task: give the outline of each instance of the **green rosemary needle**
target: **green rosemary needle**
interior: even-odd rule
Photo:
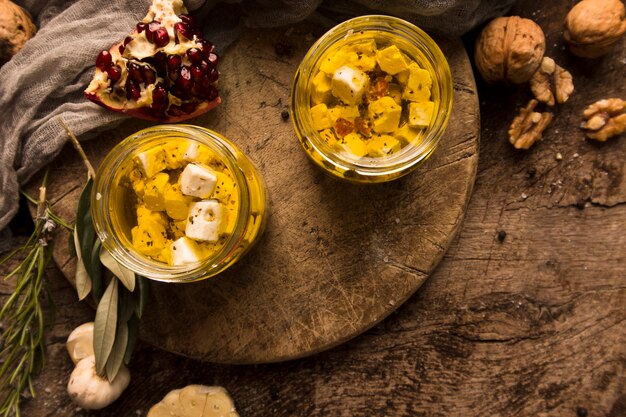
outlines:
[[[48,292],[45,281],[45,271],[52,255],[53,234],[58,225],[73,231],[70,226],[51,211],[46,200],[46,186],[48,173],[46,171],[37,200],[22,192],[27,199],[37,207],[37,213],[34,222],[34,230],[25,244],[0,260],[0,266],[18,255],[24,259],[3,279],[14,279],[15,288],[0,310],[0,322],[5,326],[0,335],[0,416],[5,417],[13,416],[20,417],[20,403],[23,395],[35,395],[32,378],[37,370],[44,364],[44,317],[43,300]]]

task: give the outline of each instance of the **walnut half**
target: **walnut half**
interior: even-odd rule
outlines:
[[[530,84],[531,90],[536,98],[549,106],[555,106],[555,98],[557,103],[561,104],[567,101],[574,90],[573,78],[570,73],[555,63],[554,60],[548,57],[544,57],[540,66],[531,79]]]
[[[609,138],[620,134],[626,131],[626,101],[619,98],[611,98],[598,101],[590,105],[583,111],[583,115],[586,120],[581,126],[586,132],[588,138],[603,142]]]
[[[533,111],[539,102],[535,99],[531,99],[527,106],[521,109],[519,114],[514,119],[508,131],[510,143],[517,149],[528,149],[536,142],[541,139],[542,133],[548,126],[552,120],[553,114],[549,112],[540,113]]]

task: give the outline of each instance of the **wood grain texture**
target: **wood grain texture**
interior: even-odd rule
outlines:
[[[78,411],[64,392],[72,365],[62,345],[74,326],[94,318],[92,309],[78,302],[63,276],[52,268],[49,272],[57,305],[56,323],[49,331],[47,366],[35,385],[39,396],[25,403],[24,415],[31,417],[111,417],[145,415],[150,405],[160,400],[169,390],[193,383],[224,385],[231,393],[242,417],[352,417],[477,416],[622,417],[626,415],[626,205],[626,139],[624,135],[602,145],[586,141],[578,127],[583,107],[598,99],[614,96],[626,98],[626,42],[622,39],[614,53],[602,59],[589,61],[574,58],[564,49],[561,34],[564,15],[576,1],[560,0],[552,3],[535,0],[519,3],[511,13],[534,19],[546,31],[548,54],[573,74],[577,90],[568,103],[560,107],[543,140],[527,152],[516,152],[506,141],[506,131],[515,111],[530,99],[526,86],[503,88],[478,84],[482,122],[478,175],[464,223],[437,269],[415,295],[384,321],[362,335],[338,347],[308,358],[268,365],[236,366],[201,363],[141,343],[131,363],[132,382],[118,402],[99,412]],[[0,280],[0,298],[11,289]],[[508,232],[501,244],[496,237],[499,230]],[[554,158],[558,151],[564,156],[560,163]]]
[[[393,311],[417,290],[442,258],[462,220],[476,174],[479,125],[478,102],[470,64],[461,41],[442,41],[442,47],[454,72],[454,105],[449,125],[434,156],[415,172],[393,183],[365,186],[348,184],[326,176],[310,162],[299,144],[291,123],[283,121],[280,112],[287,107],[293,74],[314,38],[306,27],[290,30],[289,41],[297,46],[291,55],[274,58],[273,47],[285,33],[285,29],[269,31],[246,31],[224,56],[221,65],[222,106],[192,123],[216,130],[232,140],[256,163],[266,181],[270,198],[269,219],[265,234],[255,248],[236,266],[214,278],[191,284],[152,283],[149,304],[141,326],[141,338],[158,347],[193,358],[224,363],[264,363],[292,359],[313,354],[344,342],[370,328]],[[55,174],[49,185],[57,212],[66,219],[74,216],[78,191],[84,184],[84,169],[76,159],[75,151],[67,149],[53,169]],[[96,165],[120,138],[137,129],[136,123],[132,121],[83,145]],[[75,260],[70,258],[66,239],[61,238],[54,259],[68,277],[74,277]],[[266,39],[261,48],[258,38]],[[57,189],[63,197],[57,200]]]

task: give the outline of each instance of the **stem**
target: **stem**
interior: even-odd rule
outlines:
[[[61,117],[60,123],[66,131],[74,147],[78,152],[86,167],[88,172],[88,178],[91,179],[95,178],[95,171],[78,140],[63,119]]]

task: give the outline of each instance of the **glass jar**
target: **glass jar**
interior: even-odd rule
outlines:
[[[291,114],[294,127],[302,147],[315,164],[331,175],[351,182],[368,183],[376,183],[388,181],[398,178],[410,172],[433,153],[447,125],[451,112],[453,97],[453,84],[449,66],[443,54],[435,42],[421,30],[409,22],[389,16],[371,15],[354,18],[337,25],[325,34],[312,46],[303,59],[295,75],[291,92]],[[395,45],[404,55],[429,73],[432,83],[430,100],[434,103],[432,115],[428,124],[415,139],[404,142],[400,150],[377,157],[364,156],[358,157],[338,151],[337,146],[331,146],[314,125],[311,113],[312,103],[313,79],[319,73],[322,63],[341,52],[341,48],[353,46],[373,39],[379,48]],[[402,108],[402,117],[406,119],[407,108]],[[400,101],[404,107],[409,105]]]
[[[217,132],[191,125],[159,125],[142,130],[124,139],[105,157],[97,172],[91,196],[91,212],[96,231],[104,247],[118,262],[138,274],[158,281],[179,282],[197,281],[216,275],[236,262],[252,247],[264,230],[267,218],[268,197],[264,181],[252,162],[231,142]],[[238,201],[236,218],[232,224],[232,233],[225,237],[219,249],[201,261],[179,265],[173,265],[153,259],[141,253],[133,246],[132,230],[139,222],[135,214],[137,199],[129,182],[131,171],[137,167],[137,156],[147,151],[180,140],[206,147],[217,156],[232,175]]]

